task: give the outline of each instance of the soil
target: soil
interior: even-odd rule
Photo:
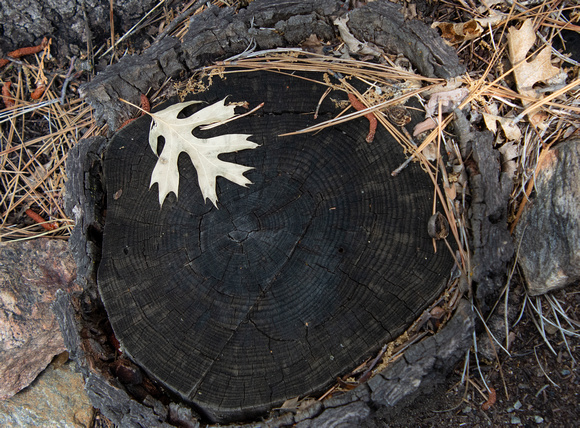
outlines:
[[[431,427],[454,426],[475,427],[515,425],[520,426],[571,427],[580,416],[579,394],[580,371],[576,361],[580,358],[580,339],[576,337],[567,337],[570,353],[559,331],[548,332],[548,339],[555,353],[551,351],[534,324],[534,317],[526,310],[520,322],[511,329],[514,339],[511,344],[510,357],[498,349],[499,357],[496,361],[480,361],[480,368],[489,386],[496,390],[496,402],[487,411],[481,409],[487,398],[487,392],[484,397],[472,384],[476,383],[482,389],[482,382],[472,353],[469,363],[469,374],[462,383],[465,363],[459,364],[445,384],[393,409],[379,409],[365,427]],[[555,294],[557,299],[564,302],[569,314],[578,314],[580,303],[580,286],[577,285]],[[509,296],[519,310],[524,299],[521,285]],[[484,332],[478,341],[485,340]]]

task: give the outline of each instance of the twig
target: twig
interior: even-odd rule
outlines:
[[[4,112],[0,112],[0,124],[11,120],[19,116],[23,115],[59,102],[59,99],[52,99],[40,103],[36,103],[17,107],[15,109]]]
[[[554,382],[548,375],[540,362],[537,354],[536,347],[534,347],[534,354],[537,362],[541,370],[544,375],[554,386],[559,388],[559,385]]]
[[[477,344],[477,339],[475,331],[472,332],[473,338],[474,350],[474,354],[476,361],[476,365],[482,381],[484,385],[488,392],[490,391],[490,388],[485,380],[485,379],[481,370],[480,364],[479,362]],[[472,307],[475,308],[475,306]]]
[[[254,52],[257,45],[255,40],[252,36],[252,38],[250,42],[244,51],[239,54],[235,55],[224,60],[224,62],[233,62],[242,58],[248,58]]]
[[[72,72],[74,69],[75,62],[77,58],[78,57],[74,56],[71,59],[69,68],[62,86],[60,98],[60,105],[64,105],[65,102],[66,90],[69,83],[72,79]]]
[[[323,101],[326,97],[332,90],[331,86],[330,88],[329,86],[324,93],[320,98],[316,108],[315,111],[313,118],[316,119],[318,118],[319,110]]]
[[[372,372],[372,371],[378,362],[386,352],[388,345],[389,344],[385,344],[381,349],[379,353],[373,360],[369,366],[357,382],[362,383],[366,381],[370,376]]]
[[[116,54],[115,49],[117,44],[115,41],[114,18],[114,0],[109,0],[109,7],[110,5],[109,11],[110,29],[111,45],[110,50],[114,51],[111,57],[110,64],[112,64],[116,57]],[[108,49],[107,52],[109,51]],[[103,56],[102,54],[101,57]]]

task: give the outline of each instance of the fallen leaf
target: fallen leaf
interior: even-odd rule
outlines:
[[[453,200],[455,199],[457,195],[455,186],[444,186],[444,189],[445,193],[448,198],[448,199]]]
[[[502,156],[502,161],[509,161],[514,159],[520,156],[521,148],[519,144],[511,142],[507,142],[498,149]]]
[[[284,401],[280,408],[283,409],[297,409],[299,401],[299,396],[297,396]]]
[[[486,8],[488,9],[495,5],[503,3],[506,0],[481,0],[481,2],[483,6],[479,8],[481,9],[481,11],[485,10]]]
[[[521,138],[521,132],[518,126],[514,123],[513,118],[507,118],[491,114],[486,113],[482,113],[487,128],[495,134],[497,131],[497,122],[499,122],[502,129],[505,135],[508,140],[515,140],[519,141]]]
[[[437,158],[438,153],[437,148],[437,144],[436,146],[435,142],[430,142],[422,151],[422,153],[428,161],[435,161]]]
[[[433,28],[439,28],[442,34],[441,35],[445,40],[452,44],[459,43],[477,38],[483,33],[483,27],[475,20],[471,20],[464,23],[435,22],[430,26]]]
[[[437,127],[437,123],[432,117],[428,117],[428,118],[421,122],[416,125],[415,126],[413,132],[413,137],[415,137],[426,131],[433,129]]]
[[[509,57],[513,66],[517,89],[520,94],[534,98],[540,98],[532,86],[539,82],[545,82],[555,77],[559,74],[560,70],[551,64],[551,47],[547,46],[542,49],[533,60],[529,61],[526,60],[528,53],[533,46],[536,40],[536,36],[531,19],[525,20],[519,31],[514,27],[509,28],[508,41]]]
[[[382,52],[375,48],[370,44],[366,42],[362,42],[357,39],[350,31],[347,25],[349,18],[347,14],[343,17],[336,18],[333,22],[339,30],[340,36],[347,46],[350,52],[354,54],[363,55],[371,55],[377,57],[381,56]]]
[[[322,55],[324,52],[324,48],[321,40],[317,36],[316,34],[311,34],[307,39],[302,42],[300,46],[306,51]]]
[[[484,122],[486,126],[486,128],[494,134],[496,134],[497,130],[497,120],[498,116],[486,113],[483,113]]]
[[[225,98],[185,118],[178,118],[179,113],[189,106],[201,102],[197,101],[177,103],[155,113],[150,113],[153,119],[149,135],[149,143],[153,152],[157,154],[158,137],[162,137],[166,140],[164,147],[155,166],[151,176],[150,187],[157,182],[159,189],[159,202],[161,207],[167,195],[172,192],[178,197],[179,175],[177,162],[180,153],[184,152],[188,154],[197,172],[199,184],[204,201],[208,199],[217,207],[216,181],[217,177],[221,176],[239,185],[244,186],[251,183],[243,174],[253,168],[219,160],[217,155],[248,149],[253,149],[259,145],[248,140],[249,134],[226,134],[209,138],[196,138],[192,133],[194,129],[202,125],[210,125],[230,119],[235,116],[235,105],[225,105]]]
[[[465,88],[457,88],[457,89],[438,92],[432,94],[425,108],[425,113],[426,117],[432,117],[438,115],[438,105],[441,104],[442,113],[447,113],[452,111],[469,95],[469,91]]]
[[[518,168],[517,163],[515,159],[520,156],[521,150],[521,146],[516,142],[507,142],[497,149],[501,153],[502,167],[502,172],[506,173],[512,179],[514,178]]]
[[[460,104],[468,96],[469,92],[466,88],[457,88],[450,90],[446,89],[438,92],[432,92],[430,98],[425,108],[425,113],[426,119],[422,122],[418,123],[414,128],[413,135],[414,137],[437,126],[436,121],[432,118],[438,115],[439,108],[439,104],[441,104],[441,112],[446,113],[450,112]]]
[[[494,10],[489,11],[490,15],[488,17],[478,18],[473,19],[483,27],[487,27],[490,25],[493,27],[499,24],[508,19],[508,15]]]

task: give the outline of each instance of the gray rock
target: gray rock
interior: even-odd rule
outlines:
[[[55,296],[56,290],[61,289],[71,292],[79,288],[75,283],[75,264],[67,249],[66,241],[39,239],[33,241],[0,243],[0,338],[0,399],[6,399],[28,385],[50,362],[53,357],[66,349],[55,317],[50,308]]]
[[[526,207],[516,227],[516,244],[521,241],[518,260],[528,284],[530,295],[539,295],[565,286],[580,279],[580,139],[574,139],[555,146],[548,154],[536,178],[536,196]]]
[[[57,368],[53,365],[43,372],[33,384],[10,399],[0,402],[0,426],[7,427],[48,427],[55,428],[90,427],[93,415],[93,409],[84,390],[84,382],[82,376],[74,371],[74,363],[67,363]]]

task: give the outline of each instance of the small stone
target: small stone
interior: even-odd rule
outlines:
[[[61,240],[37,239],[31,241],[0,243],[0,400],[10,397],[28,385],[50,362],[52,358],[65,350],[64,344],[57,321],[51,309],[57,289],[62,289],[68,292],[80,289],[75,282],[76,266],[68,251],[66,242]]]
[[[557,326],[547,323],[544,326],[544,328],[547,334],[551,336],[552,335],[556,334],[558,331],[559,330]]]
[[[518,388],[523,390],[525,389],[529,389],[529,386],[527,384],[519,383],[518,386]]]
[[[522,404],[519,399],[514,405],[515,406],[513,406],[515,410],[519,410],[522,406]]]
[[[540,416],[536,415],[534,417],[534,421],[539,424],[544,422],[544,418]]]
[[[567,369],[563,369],[561,372],[562,376],[567,376],[571,374],[571,371]]]
[[[467,406],[463,408],[462,413],[467,414],[471,413],[473,409],[471,408],[473,407]]]
[[[512,416],[511,419],[511,424],[515,425],[520,424],[521,424],[521,420],[520,418],[516,416]]]
[[[580,139],[573,139],[557,145],[547,153],[535,180],[537,195],[526,207],[516,227],[516,242],[521,242],[518,261],[527,281],[530,295],[535,296],[560,288],[580,279]]]

